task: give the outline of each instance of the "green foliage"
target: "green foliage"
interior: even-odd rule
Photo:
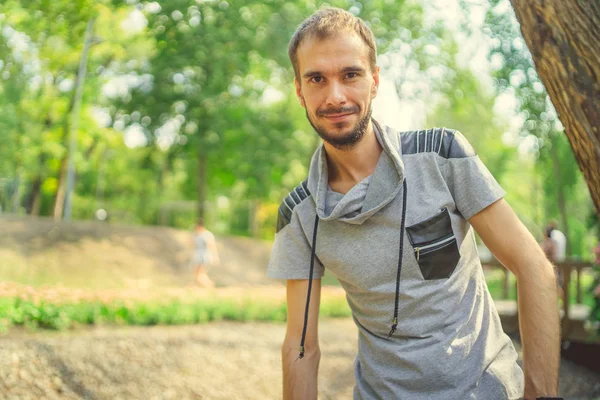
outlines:
[[[214,231],[272,238],[277,206],[285,194],[305,178],[310,157],[319,140],[306,120],[293,89],[293,72],[287,56],[287,43],[296,26],[322,4],[313,1],[253,0],[242,2],[175,0],[166,2],[90,0],[23,1],[9,0],[0,3],[0,200],[0,211],[46,215],[54,214],[64,183],[77,71],[87,24],[94,20],[94,38],[90,50],[74,160],[77,171],[73,214],[76,219],[91,219],[98,208],[107,209],[110,220],[127,223],[162,224],[189,229],[203,204],[208,224]],[[507,2],[493,1],[487,19],[487,31],[493,42],[489,57],[494,61],[497,92],[491,94],[470,70],[458,66],[459,43],[439,22],[425,23],[423,7],[414,2],[381,0],[366,1],[334,0],[328,4],[344,8],[362,17],[375,33],[383,70],[394,72],[396,88],[403,100],[412,96],[403,89],[426,76],[435,93],[427,124],[457,128],[467,136],[491,171],[505,185],[514,208],[534,232],[550,217],[566,221],[571,255],[587,258],[591,241],[585,221],[592,206],[582,178],[525,47]],[[522,137],[534,135],[538,147],[534,164],[520,159],[515,148],[502,141],[506,123],[496,121],[493,111],[497,93],[512,91],[520,101],[518,112],[524,119]],[[417,69],[423,74],[416,78],[404,72]],[[442,71],[442,78],[432,78],[435,71]]]
[[[0,298],[0,333],[14,326],[22,326],[32,330],[37,329],[63,330],[86,325],[136,325],[140,326],[201,324],[213,321],[239,321],[286,322],[287,308],[284,301],[255,300],[248,298],[241,301],[237,299],[207,299],[191,301],[171,300],[162,301],[128,302],[120,300],[108,302],[101,301],[91,302],[59,303],[55,304],[41,301],[37,302],[15,298]],[[325,318],[346,318],[352,315],[344,298],[340,296],[322,299],[320,315]]]
[[[478,154],[497,180],[501,181],[508,168],[510,161],[516,158],[516,149],[503,143],[502,136],[506,127],[498,122],[494,112],[495,97],[485,91],[481,84],[470,69],[464,69],[457,66],[455,61],[449,60],[448,65],[447,77],[441,82],[439,89],[442,99],[437,107],[431,110],[428,120],[428,126],[444,126],[458,130],[465,135],[476,150]]]
[[[0,6],[0,27],[15,33],[12,37],[0,35],[0,58],[4,75],[0,85],[0,140],[8,145],[0,147],[0,210],[45,215],[53,214],[63,185],[74,96],[74,84],[83,46],[84,32],[89,21],[95,20],[93,45],[90,50],[75,160],[77,178],[74,217],[91,219],[96,208],[106,208],[112,218],[122,221],[152,224],[166,222],[182,227],[194,221],[188,210],[165,210],[165,204],[206,199],[207,220],[215,220],[215,202],[221,195],[234,200],[232,210],[248,209],[248,202],[279,203],[283,195],[305,177],[310,156],[318,141],[298,104],[291,84],[293,75],[287,57],[287,43],[295,27],[319,6],[313,2],[273,0],[237,3],[178,0],[166,2],[66,1],[44,2],[21,2],[10,0]],[[377,38],[380,53],[397,46],[397,37],[408,38],[416,56],[439,32],[439,27],[431,30],[422,27],[422,7],[408,2],[335,0],[330,5],[341,7],[361,16],[371,26]],[[14,36],[23,37],[27,45],[21,54],[14,45]],[[272,230],[260,226],[253,231],[272,236]],[[198,169],[206,164],[205,180]],[[99,113],[108,121],[96,122]],[[250,230],[250,223],[237,228]]]

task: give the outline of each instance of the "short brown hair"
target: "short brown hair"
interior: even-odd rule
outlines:
[[[297,52],[298,48],[303,40],[307,37],[314,35],[319,39],[324,39],[332,37],[340,33],[343,29],[348,29],[357,33],[369,49],[369,59],[371,70],[375,72],[376,66],[376,58],[377,54],[375,40],[373,33],[363,20],[355,16],[349,12],[339,8],[331,8],[327,7],[315,12],[309,17],[302,22],[295,32],[290,41],[288,48],[288,54],[293,66],[296,77],[299,79]]]

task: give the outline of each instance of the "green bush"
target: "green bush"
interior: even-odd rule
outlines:
[[[188,302],[183,302],[178,300],[164,301],[131,302],[115,301],[104,303],[99,301],[66,303],[35,302],[18,298],[0,298],[0,332],[5,332],[12,326],[22,326],[32,330],[39,329],[64,330],[83,325],[136,325],[140,326],[202,324],[212,321],[245,321],[286,322],[287,308],[284,301],[277,301],[245,299],[241,301],[232,299],[200,299]],[[345,298],[323,298],[321,305],[321,316],[327,318],[349,317],[351,314]]]

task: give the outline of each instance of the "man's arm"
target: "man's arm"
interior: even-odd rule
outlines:
[[[286,334],[282,348],[283,384],[283,400],[317,400],[317,392],[318,370],[320,359],[320,351],[318,341],[318,318],[321,289],[321,279],[313,279],[312,286],[307,330],[304,347],[305,351],[303,359],[299,359],[299,349],[301,341],[308,288],[308,280],[287,280],[287,323]]]
[[[501,199],[472,217],[469,221],[495,257],[516,276],[518,287],[518,300],[519,322],[523,351],[523,364],[525,376],[525,400],[543,396],[558,396],[558,375],[560,360],[560,339],[559,318],[557,302],[557,286],[553,267],[531,234],[520,221],[506,201]]]

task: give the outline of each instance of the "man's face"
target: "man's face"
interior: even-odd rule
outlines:
[[[320,39],[313,37],[305,38],[299,47],[297,53],[299,77],[295,80],[296,92],[311,124],[324,141],[339,149],[352,148],[364,135],[369,125],[371,114],[371,101],[376,95],[379,82],[379,66],[372,72],[369,61],[369,48],[356,33],[347,31],[330,38]]]

